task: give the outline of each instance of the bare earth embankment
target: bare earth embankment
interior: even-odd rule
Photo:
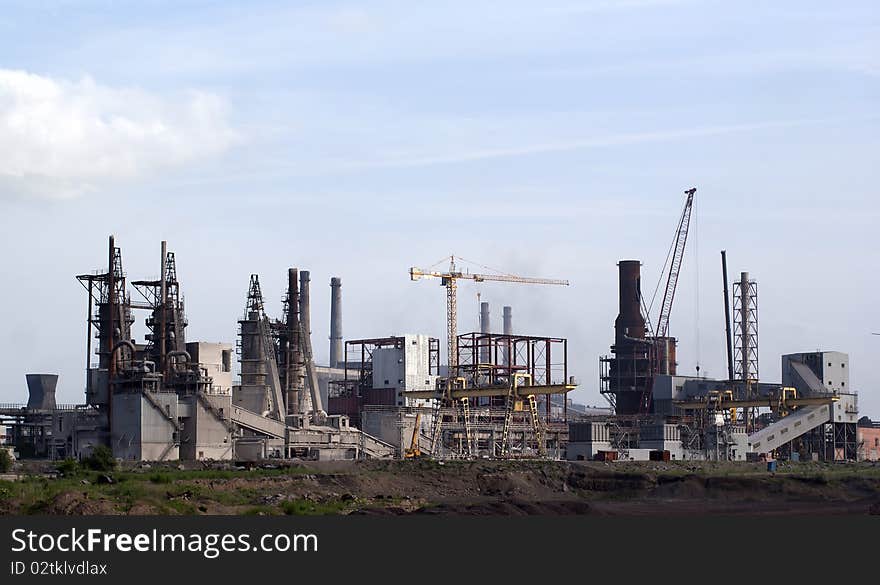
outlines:
[[[781,463],[777,473],[768,473],[764,464],[677,463],[492,461],[446,462],[423,460],[378,462],[274,462],[246,468],[215,464],[190,464],[185,468],[175,463],[130,466],[106,473],[70,468],[56,477],[52,463],[23,463],[17,481],[0,481],[0,514],[294,514],[339,514],[590,515],[807,514],[880,514],[880,465],[864,463],[857,464]]]

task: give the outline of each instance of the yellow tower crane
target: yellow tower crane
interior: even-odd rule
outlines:
[[[414,267],[410,269],[411,280],[415,281],[425,278],[441,278],[441,285],[446,286],[447,298],[447,360],[450,376],[454,374],[454,370],[457,366],[457,302],[456,298],[457,280],[462,279],[468,279],[478,282],[491,281],[527,284],[562,285],[567,287],[570,283],[566,280],[539,278],[531,278],[505,274],[479,274],[467,272],[462,272],[455,266],[455,256],[449,256],[450,263],[448,271],[444,272],[421,269]]]

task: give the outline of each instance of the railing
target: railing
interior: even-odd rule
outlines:
[[[0,410],[5,410],[12,411],[10,410],[40,411],[44,410],[67,411],[72,411],[77,409],[77,405],[71,404],[57,404],[54,409],[28,409],[27,404],[15,403],[0,403]]]

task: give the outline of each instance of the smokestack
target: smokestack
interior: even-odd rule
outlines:
[[[645,338],[645,321],[641,313],[640,274],[640,260],[626,260],[619,262],[619,314],[615,322],[616,344],[622,344],[627,337],[641,339]]]
[[[160,309],[159,320],[159,360],[158,365],[160,373],[167,374],[165,366],[167,351],[166,345],[167,329],[167,300],[168,296],[167,291],[166,266],[167,248],[167,243],[163,240],[161,244],[160,273],[160,290],[159,305]]]
[[[726,250],[721,250],[723,279],[724,297],[725,319],[726,348],[727,352],[728,381],[732,382],[734,379],[734,371],[732,343],[731,322],[730,305],[728,289],[728,276],[726,256]]]
[[[490,322],[489,302],[480,302],[480,332],[483,334],[487,334],[491,333]],[[480,363],[488,363],[491,359],[490,353],[487,341],[483,341],[484,346],[480,348]]]
[[[297,414],[299,410],[299,392],[301,388],[302,374],[301,370],[302,352],[299,330],[300,324],[300,298],[298,285],[299,279],[299,272],[297,268],[288,268],[287,310],[287,337],[285,363],[285,392],[287,414]]]
[[[331,292],[330,340],[330,350],[329,365],[334,368],[338,367],[339,361],[343,351],[342,316],[341,278],[337,277],[333,277],[330,282]]]
[[[29,396],[27,408],[32,409],[39,409],[50,410],[56,408],[56,400],[55,393],[58,379],[58,375],[54,374],[26,374],[26,379],[29,392]]]
[[[300,315],[300,319],[305,336],[310,336],[311,332],[310,323],[310,294],[309,290],[310,276],[310,272],[303,270],[299,272],[300,280],[299,301]]]
[[[509,306],[503,306],[503,334],[510,337],[513,333],[512,324],[512,308]],[[503,350],[504,365],[509,366],[510,364],[510,357],[511,345],[509,341],[505,341],[505,346]]]

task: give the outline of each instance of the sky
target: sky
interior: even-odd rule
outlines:
[[[490,303],[493,328],[500,327],[502,305],[513,306],[515,332],[568,338],[569,371],[581,383],[571,398],[598,406],[598,357],[609,352],[617,309],[618,260],[641,259],[645,295],[656,287],[688,187],[697,187],[695,211],[669,329],[679,340],[679,373],[726,377],[720,250],[726,249],[731,280],[746,270],[758,283],[760,378],[779,382],[781,354],[820,349],[848,352],[862,413],[880,419],[880,335],[877,245],[880,120],[880,10],[875,2],[664,0],[357,2],[70,1],[40,2],[0,0],[0,227],[4,240],[5,285],[0,290],[0,403],[25,401],[25,372],[59,373],[59,403],[83,401],[86,295],[74,275],[105,269],[107,236],[115,233],[129,280],[157,277],[161,239],[175,252],[189,323],[187,339],[234,342],[251,273],[259,273],[269,312],[280,317],[287,267],[311,270],[313,341],[318,362],[328,358],[330,276],[342,277],[345,339],[416,333],[445,337],[445,294],[437,281],[410,282],[409,266],[427,267],[452,253],[510,274],[569,279],[571,287],[462,282],[459,288],[459,331],[477,329],[477,294]],[[134,335],[143,339],[143,314]]]

